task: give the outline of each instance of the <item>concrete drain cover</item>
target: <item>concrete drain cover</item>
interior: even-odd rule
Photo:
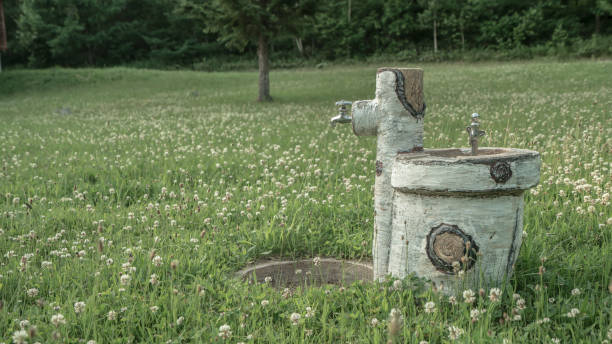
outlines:
[[[247,280],[251,283],[255,282],[260,283],[267,283],[276,288],[288,288],[293,289],[299,287],[316,287],[324,285],[349,285],[356,281],[364,281],[369,282],[373,281],[373,277],[372,266],[370,262],[339,260],[331,258],[320,258],[316,265],[313,259],[281,261],[265,261],[245,268],[236,273],[237,277]]]

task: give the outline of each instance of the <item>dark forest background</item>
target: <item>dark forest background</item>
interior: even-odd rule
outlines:
[[[330,0],[314,2],[313,15],[306,17],[297,16],[291,20],[300,22],[299,32],[275,34],[269,41],[272,67],[292,67],[306,65],[321,65],[328,61],[337,61],[389,59],[403,61],[477,60],[530,58],[539,56],[582,57],[612,56],[612,0]],[[78,67],[87,66],[127,66],[157,68],[192,68],[202,71],[257,67],[256,45],[250,42],[240,46],[227,44],[231,39],[205,27],[201,11],[206,11],[207,6],[193,6],[194,2],[206,4],[206,0],[4,0],[4,7],[9,48],[2,56],[4,66],[39,68],[54,66]]]

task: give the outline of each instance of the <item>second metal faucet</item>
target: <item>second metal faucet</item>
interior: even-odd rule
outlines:
[[[471,124],[466,129],[468,133],[469,137],[469,141],[471,148],[471,155],[478,155],[478,138],[485,135],[485,131],[479,129],[479,114],[474,112],[471,116],[472,120]]]

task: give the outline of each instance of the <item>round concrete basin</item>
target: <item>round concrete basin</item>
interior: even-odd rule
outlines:
[[[451,149],[431,149],[418,153],[398,154],[393,169],[391,182],[393,187],[414,192],[453,193],[508,192],[525,190],[537,185],[539,181],[540,159],[539,153],[531,150],[504,148],[490,148],[486,147],[479,150],[478,155],[474,156],[470,155],[470,149],[455,148]]]
[[[391,178],[393,190],[393,207],[392,236],[389,257],[389,272],[399,278],[411,273],[427,278],[449,293],[468,286],[499,285],[504,278],[510,276],[522,242],[523,226],[523,191],[537,185],[539,180],[540,156],[536,151],[506,148],[482,148],[476,156],[470,155],[470,149],[433,149],[415,153],[398,154],[394,163]]]

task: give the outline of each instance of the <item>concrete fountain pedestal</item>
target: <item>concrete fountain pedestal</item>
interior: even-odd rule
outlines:
[[[389,275],[404,279],[409,273],[430,280],[438,289],[450,295],[464,287],[487,286],[500,286],[504,278],[511,275],[522,241],[523,225],[524,191],[538,184],[540,175],[540,156],[536,151],[508,148],[478,148],[478,139],[486,133],[480,129],[480,116],[474,112],[471,123],[467,128],[471,148],[423,149],[423,125],[426,108],[423,95],[423,70],[416,68],[379,68],[376,77],[376,99],[352,102],[338,101],[339,114],[331,120],[332,127],[337,123],[351,123],[356,136],[377,136],[374,195],[373,261],[371,274],[345,274],[345,262],[330,262],[327,275],[320,277],[321,281],[339,281],[343,275],[351,275],[353,281],[359,279],[382,280]],[[242,276],[255,272],[258,280],[277,273],[280,282],[291,285],[296,282],[295,273],[304,262],[291,261],[253,268]],[[352,116],[348,116],[348,105]]]

